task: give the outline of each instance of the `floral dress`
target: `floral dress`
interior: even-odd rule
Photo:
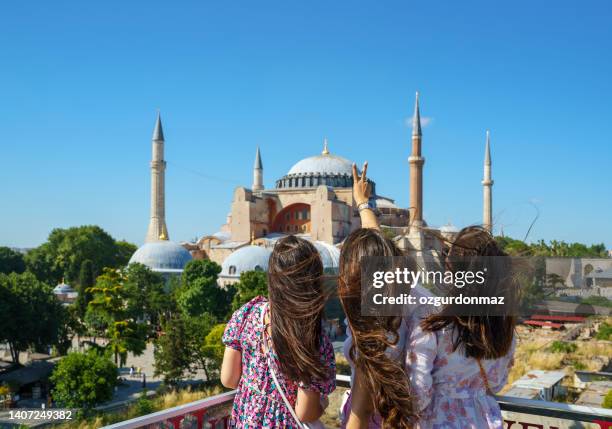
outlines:
[[[443,329],[434,333],[423,331],[417,323],[409,329],[410,333],[407,343],[406,365],[408,370],[416,404],[419,414],[418,429],[466,429],[503,428],[503,421],[499,406],[494,398],[486,393],[486,387],[477,360],[465,356],[461,349],[453,352],[452,329]],[[506,384],[508,372],[513,363],[515,340],[513,340],[511,351],[505,356],[501,358],[481,361],[491,392],[496,393]]]
[[[268,365],[268,356],[262,350],[264,328],[263,313],[268,301],[263,297],[256,297],[235,312],[226,327],[222,340],[226,346],[242,352],[242,372],[233,405],[230,427],[250,429],[261,428],[297,428],[297,425],[282,399],[274,384]],[[282,389],[294,408],[299,388],[319,392],[323,398],[330,394],[335,388],[335,358],[332,344],[327,335],[322,331],[320,352],[322,364],[329,369],[327,379],[306,385],[286,379],[281,372],[278,363],[278,357],[272,351],[272,364]]]

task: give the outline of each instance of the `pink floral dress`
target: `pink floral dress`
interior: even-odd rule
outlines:
[[[273,382],[268,365],[268,357],[262,350],[264,326],[263,321],[263,311],[267,302],[264,297],[256,297],[235,312],[226,327],[222,340],[225,345],[242,352],[242,372],[234,401],[230,424],[231,428],[297,428],[297,425],[284,403]],[[335,389],[335,358],[332,343],[323,331],[322,335],[320,352],[322,364],[329,368],[328,379],[304,385],[285,378],[278,367],[278,357],[272,351],[272,363],[282,388],[291,404],[295,407],[298,387],[318,392],[325,398]]]
[[[409,328],[410,335],[407,342],[406,366],[409,373],[417,410],[421,414],[417,426],[421,429],[466,429],[503,428],[503,421],[499,406],[494,398],[487,394],[485,384],[476,359],[466,357],[460,349],[453,353],[452,329],[444,329],[434,333],[423,331],[417,323]],[[512,350],[502,358],[481,361],[491,390],[495,394],[506,384],[508,372],[512,365],[515,345],[513,340]]]

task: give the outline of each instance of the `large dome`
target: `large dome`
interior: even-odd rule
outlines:
[[[322,185],[337,188],[343,188],[352,187],[352,162],[340,156],[334,155],[329,152],[326,141],[325,140],[323,152],[319,155],[313,156],[301,160],[294,165],[285,176],[276,181],[276,189],[293,188],[315,188]],[[370,182],[374,188],[374,183]]]
[[[267,271],[271,250],[260,246],[252,245],[248,245],[237,250],[229,255],[222,264],[222,270],[219,277],[224,277],[235,278],[239,277],[242,272],[256,270],[263,271]]]
[[[348,160],[342,157],[330,154],[323,154],[302,159],[298,162],[289,170],[288,175],[297,174],[318,174],[341,175],[352,175],[352,163]]]
[[[154,271],[163,272],[182,271],[187,263],[192,259],[191,254],[182,246],[174,242],[164,240],[146,243],[137,250],[132,256],[129,263],[140,263],[147,266]]]

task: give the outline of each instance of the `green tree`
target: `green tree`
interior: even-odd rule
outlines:
[[[25,271],[25,264],[23,256],[21,253],[15,251],[8,247],[0,247],[0,273],[9,274],[14,272],[20,274]]]
[[[51,287],[37,280],[33,274],[26,272],[21,274],[12,273],[8,275],[0,274],[0,306],[2,310],[0,317],[2,329],[0,329],[0,341],[8,342],[13,362],[19,365],[19,352],[30,348],[40,351],[46,351],[49,346],[57,345],[68,340],[60,336],[67,332],[64,328],[69,319],[66,310],[53,294]]]
[[[115,243],[116,247],[115,254],[115,262],[116,266],[123,266],[128,265],[130,259],[137,249],[137,246],[124,240],[120,240]]]
[[[229,310],[229,302],[228,291],[220,288],[217,284],[217,276],[221,271],[221,267],[217,264],[209,260],[195,260],[189,262],[186,266],[182,275],[182,280],[180,288],[175,292],[178,309],[187,316],[197,316],[205,313],[209,313],[219,319],[224,318],[227,314]]]
[[[38,247],[27,252],[24,258],[26,265],[26,269],[34,274],[38,280],[50,284],[57,284],[62,278],[63,274],[60,268],[55,264],[54,253],[51,248],[50,243],[46,242]]]
[[[79,279],[80,267],[86,259],[92,261],[94,276],[99,275],[105,267],[117,268],[126,264],[135,247],[126,242],[116,242],[108,233],[98,226],[89,225],[64,229],[54,229],[50,234],[46,243],[27,253],[25,257],[26,267],[31,271],[41,280],[53,284],[57,283],[64,277],[68,283],[76,283]]]
[[[96,281],[96,285],[90,289],[94,296],[89,303],[85,320],[91,324],[89,328],[107,338],[106,348],[114,353],[115,364],[124,363],[129,351],[137,355],[142,354],[146,346],[149,330],[147,325],[130,317],[128,305],[128,292],[125,286],[126,278],[125,273],[119,270],[106,268],[103,273]]]
[[[194,372],[201,368],[205,372],[206,380],[212,380],[217,369],[210,363],[211,356],[206,343],[206,337],[216,324],[216,318],[208,313],[205,313],[197,317],[180,316],[184,319],[189,350],[191,371]]]
[[[52,392],[53,397],[62,407],[91,409],[97,405],[112,399],[114,388],[117,384],[118,371],[116,366],[111,362],[107,356],[97,353],[94,349],[86,353],[70,353],[59,361],[50,378],[54,386]]]
[[[555,273],[548,273],[546,276],[547,286],[552,289],[555,289],[559,284],[561,288],[562,288],[566,287],[564,279],[559,275]]]
[[[163,376],[164,383],[170,385],[176,385],[179,381],[183,379],[186,373],[190,372],[193,360],[193,348],[188,334],[188,330],[184,319],[177,315],[162,325],[162,333],[155,342],[154,359],[155,376]]]
[[[232,303],[232,310],[234,311],[257,296],[268,296],[267,281],[267,276],[265,272],[259,271],[247,271],[242,273],[241,273],[239,281],[235,284],[236,290]]]
[[[95,279],[93,271],[93,263],[89,260],[84,260],[80,269],[78,291],[78,295],[76,303],[77,313],[79,317],[83,320],[89,303],[92,299],[93,295],[90,289],[95,285]]]
[[[602,403],[602,407],[608,409],[612,409],[612,389],[610,390],[608,390],[607,394],[606,394]]]
[[[106,348],[113,353],[115,364],[120,366],[124,366],[127,360],[127,355],[129,351],[136,355],[141,355],[146,348],[146,341],[148,337],[148,329],[146,325],[129,320],[113,321],[109,327],[107,333],[107,343]]]
[[[125,319],[126,312],[126,308],[125,304],[126,296],[125,290],[123,286],[124,278],[120,270],[105,268],[102,275],[97,278],[95,286],[90,289],[93,295],[93,299],[89,302],[88,311],[94,311],[100,315],[100,319],[105,321],[109,325],[111,322]]]
[[[137,320],[147,321],[153,326],[158,326],[161,315],[166,313],[172,308],[171,295],[166,293],[164,289],[164,278],[159,274],[154,272],[144,265],[137,263],[131,263],[124,271],[125,282],[124,283],[126,302],[127,317]]]
[[[596,244],[589,246],[582,243],[568,243],[563,241],[553,240],[546,242],[542,240],[530,244],[508,237],[503,237],[499,236],[495,239],[502,249],[512,256],[537,256],[560,257],[573,257],[582,258],[586,257],[599,258],[608,258],[609,256],[603,243]]]
[[[497,236],[496,240],[499,246],[507,253],[512,256],[530,256],[532,253],[530,246],[522,241],[513,239],[509,237],[503,236],[505,237]]]
[[[226,325],[224,324],[216,324],[205,337],[201,351],[202,358],[199,360],[203,365],[207,380],[211,380],[214,375],[218,375],[222,364],[225,347],[221,340],[224,333]]]

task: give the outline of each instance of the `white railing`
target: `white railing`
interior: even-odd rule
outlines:
[[[612,410],[600,408],[553,402],[549,402],[510,397],[498,396],[497,399],[503,414],[506,429],[523,429],[527,428],[552,429],[566,429],[578,427],[591,427],[601,429],[612,429]],[[235,391],[231,391],[187,404],[171,408],[104,427],[103,429],[137,429],[155,427],[181,429],[186,428],[209,429],[227,428]],[[341,387],[349,387],[350,377],[343,375],[337,375],[337,385]],[[186,416],[192,416],[192,425],[180,424]],[[591,426],[579,425],[583,423],[591,424]]]

